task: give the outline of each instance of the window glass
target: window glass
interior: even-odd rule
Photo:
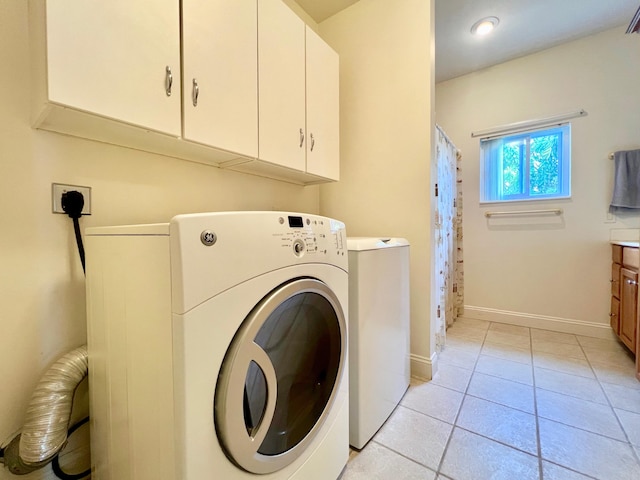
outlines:
[[[269,430],[258,452],[264,455],[277,455],[285,452],[299,443],[311,430],[321,417],[333,391],[339,371],[341,354],[341,332],[338,317],[330,302],[324,296],[310,292],[306,292],[292,296],[277,307],[260,328],[254,341],[267,353],[276,373],[277,381],[277,395],[275,412]],[[266,405],[267,386],[258,365],[252,363],[246,378],[244,407],[247,432],[257,427]]]
[[[491,138],[481,139],[481,151],[480,202],[492,202],[562,198],[570,196],[570,124],[550,128]]]
[[[243,408],[245,424],[248,435],[253,437],[258,429],[262,420],[267,404],[267,382],[264,374],[256,362],[251,360],[245,381],[243,400]]]

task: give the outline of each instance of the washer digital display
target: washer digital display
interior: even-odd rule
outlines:
[[[303,226],[303,221],[302,217],[298,216],[288,216],[289,226],[292,228],[302,228]]]

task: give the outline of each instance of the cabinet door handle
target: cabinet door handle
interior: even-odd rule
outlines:
[[[192,100],[193,106],[196,107],[198,103],[199,91],[199,86],[197,81],[194,77],[193,81],[192,98]]]
[[[614,313],[610,313],[609,317],[610,315],[610,317],[614,317],[617,315]]]
[[[638,282],[633,280],[627,279],[627,284],[632,285],[638,285]]]
[[[172,90],[172,86],[173,80],[171,67],[170,66],[166,66],[165,77],[165,88],[166,94],[167,96],[171,96]]]
[[[302,128],[301,127],[299,132],[300,136],[300,142],[299,146],[301,149],[304,143],[304,139],[305,137],[304,132]]]
[[[313,151],[315,143],[315,139],[314,138],[313,133],[310,133],[310,141],[311,139],[310,151]]]

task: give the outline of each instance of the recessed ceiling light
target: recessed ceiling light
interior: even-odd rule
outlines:
[[[486,35],[492,31],[499,23],[499,18],[492,16],[490,17],[486,17],[479,20],[473,25],[471,29],[471,33],[475,35],[482,36]]]

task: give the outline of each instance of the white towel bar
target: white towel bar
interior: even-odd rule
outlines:
[[[522,215],[531,215],[548,214],[552,214],[559,215],[563,213],[563,209],[557,208],[559,209],[551,209],[529,210],[512,211],[490,212],[492,211],[485,212],[485,217],[501,216]]]

